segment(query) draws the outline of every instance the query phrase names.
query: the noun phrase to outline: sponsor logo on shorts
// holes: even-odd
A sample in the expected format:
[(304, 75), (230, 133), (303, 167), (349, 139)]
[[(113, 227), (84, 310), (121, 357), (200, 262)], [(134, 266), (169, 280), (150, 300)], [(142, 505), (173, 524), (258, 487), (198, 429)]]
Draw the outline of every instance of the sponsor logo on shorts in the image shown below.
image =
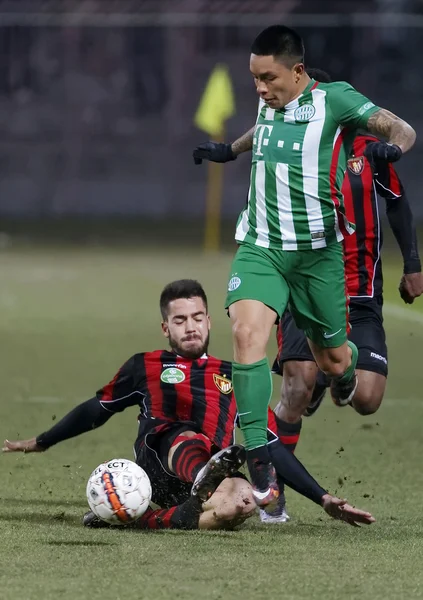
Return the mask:
[(230, 280), (228, 286), (228, 291), (230, 292), (236, 290), (241, 284), (241, 279), (237, 276), (233, 276)]
[(160, 378), (162, 382), (170, 384), (177, 384), (183, 382), (185, 379), (185, 374), (178, 368), (166, 368), (161, 374)]
[(352, 173), (356, 175), (360, 175), (363, 171), (364, 167), (364, 158), (365, 157), (361, 156), (359, 157), (355, 157), (348, 160), (347, 163), (348, 168)]
[(294, 117), (296, 121), (302, 122), (306, 122), (312, 119), (312, 118), (315, 114), (316, 111), (315, 107), (311, 104), (304, 104), (296, 109), (294, 113)]
[(369, 101), (360, 107), (358, 111), (358, 115), (361, 116), (370, 109), (376, 105), (372, 104), (374, 103)]
[(371, 352), (370, 355), (370, 357), (383, 362), (386, 366), (387, 364), (387, 359), (384, 357), (374, 352)]
[(331, 333), (323, 332), (323, 336), (325, 339), (329, 339), (333, 337), (342, 331), (342, 328), (339, 329), (339, 330), (333, 333)]
[(223, 394), (229, 394), (231, 393), (233, 388), (232, 383), (229, 379), (227, 379), (225, 375), (223, 375), (213, 374), (213, 379), (216, 386)]

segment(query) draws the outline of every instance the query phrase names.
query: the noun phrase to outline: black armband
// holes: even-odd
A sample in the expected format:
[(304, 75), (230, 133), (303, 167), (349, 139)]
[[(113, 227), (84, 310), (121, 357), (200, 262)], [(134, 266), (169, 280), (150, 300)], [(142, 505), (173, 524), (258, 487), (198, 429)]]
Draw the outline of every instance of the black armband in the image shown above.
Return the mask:
[(93, 398), (75, 407), (71, 411), (49, 430), (37, 436), (36, 440), (38, 445), (45, 449), (47, 449), (56, 444), (67, 439), (74, 437), (103, 425), (113, 414), (102, 407), (97, 398)]

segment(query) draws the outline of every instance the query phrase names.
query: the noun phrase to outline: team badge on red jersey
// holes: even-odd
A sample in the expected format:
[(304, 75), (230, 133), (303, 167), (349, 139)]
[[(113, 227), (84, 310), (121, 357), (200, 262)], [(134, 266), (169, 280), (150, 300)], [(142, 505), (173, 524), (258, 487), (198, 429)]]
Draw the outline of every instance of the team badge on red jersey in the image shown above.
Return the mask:
[(355, 157), (348, 160), (347, 165), (349, 170), (354, 174), (359, 175), (363, 172), (364, 166), (364, 158), (365, 157), (361, 156), (359, 157)]
[(233, 383), (224, 376), (213, 374), (213, 379), (216, 386), (223, 394), (227, 394), (231, 393), (233, 388), (232, 384)]

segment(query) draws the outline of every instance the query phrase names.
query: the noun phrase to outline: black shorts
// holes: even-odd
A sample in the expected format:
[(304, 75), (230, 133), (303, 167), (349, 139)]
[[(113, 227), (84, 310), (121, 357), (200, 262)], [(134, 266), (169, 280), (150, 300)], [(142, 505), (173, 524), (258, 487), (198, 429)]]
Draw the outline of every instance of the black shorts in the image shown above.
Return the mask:
[[(382, 307), (383, 303), (382, 297), (378, 297), (365, 302), (351, 301), (350, 306), (349, 320), (351, 325), (351, 331), (348, 337), (358, 347), (358, 354), (357, 369), (374, 372), (387, 377), (388, 371), (388, 360), (385, 332), (383, 325)], [(278, 331), (282, 347), (280, 348), (272, 369), (274, 373), (282, 374), (283, 363), (289, 361), (314, 361), (304, 332), (298, 329), (290, 313), (286, 312), (283, 317)]]
[(168, 457), (170, 449), (175, 439), (185, 431), (194, 431), (201, 433), (193, 423), (169, 423), (158, 420), (151, 420), (151, 427), (147, 427), (144, 420), (142, 433), (135, 442), (134, 449), (137, 464), (143, 468), (150, 479), (152, 490), (152, 501), (163, 508), (168, 508), (185, 502), (190, 496), (192, 483), (183, 482), (175, 475), (170, 472), (168, 466)]

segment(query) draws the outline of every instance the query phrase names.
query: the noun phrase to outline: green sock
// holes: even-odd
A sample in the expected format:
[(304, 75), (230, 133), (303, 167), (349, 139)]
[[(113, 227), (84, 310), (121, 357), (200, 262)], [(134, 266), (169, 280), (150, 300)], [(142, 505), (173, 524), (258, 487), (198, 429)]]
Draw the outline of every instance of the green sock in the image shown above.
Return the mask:
[(267, 444), (267, 432), (268, 414), (267, 410), (272, 394), (272, 378), (267, 358), (252, 364), (245, 364), (233, 363), (232, 376), (233, 388), (239, 414), (240, 426), (244, 436), (246, 449), (251, 450)]
[(358, 350), (356, 346), (352, 341), (347, 341), (348, 345), (351, 349), (352, 353), (351, 360), (351, 364), (341, 377), (339, 379), (340, 382), (345, 383), (349, 382), (353, 377), (357, 362), (358, 358)]

